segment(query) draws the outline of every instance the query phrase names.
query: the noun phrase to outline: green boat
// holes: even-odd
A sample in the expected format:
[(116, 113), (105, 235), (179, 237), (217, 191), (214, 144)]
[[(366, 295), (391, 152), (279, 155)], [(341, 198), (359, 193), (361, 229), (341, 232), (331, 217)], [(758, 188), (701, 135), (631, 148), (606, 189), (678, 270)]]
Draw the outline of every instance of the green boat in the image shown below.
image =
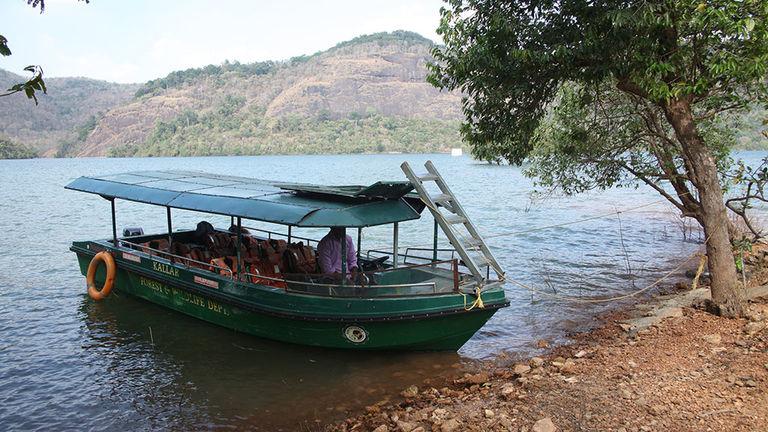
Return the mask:
[[(457, 350), (476, 333), (497, 310), (508, 305), (503, 288), (504, 272), (432, 162), (426, 162), (427, 174), (415, 174), (406, 162), (401, 165), (408, 181), (378, 182), (368, 186), (325, 186), (276, 182), (190, 171), (146, 171), (96, 177), (79, 177), (65, 188), (99, 195), (111, 203), (112, 237), (104, 240), (74, 241), (70, 249), (76, 253), (82, 274), (88, 276), (90, 295), (96, 300), (104, 299), (113, 289), (215, 324), (259, 337), (298, 344), (336, 348), (372, 350)], [(115, 216), (116, 199), (166, 207), (167, 232), (145, 235), (140, 228), (125, 229), (118, 238)], [(317, 257), (319, 240), (295, 235), (300, 228), (335, 228), (334, 232), (357, 234), (357, 248), (352, 254), (353, 240), (340, 241), (341, 272), (322, 274)], [(426, 208), (435, 218), (432, 247), (402, 249), (398, 245), (399, 223), (419, 219)], [(382, 225), (392, 225), (392, 248), (360, 251), (362, 229)], [(176, 209), (201, 212), (203, 221), (187, 230), (173, 230), (172, 211)], [(204, 221), (205, 215), (228, 215), (232, 224), (227, 230)], [(252, 220), (285, 226), (283, 233), (244, 225)], [(449, 240), (451, 248), (437, 247), (440, 229)], [(358, 262), (355, 269), (348, 268), (350, 254)]]

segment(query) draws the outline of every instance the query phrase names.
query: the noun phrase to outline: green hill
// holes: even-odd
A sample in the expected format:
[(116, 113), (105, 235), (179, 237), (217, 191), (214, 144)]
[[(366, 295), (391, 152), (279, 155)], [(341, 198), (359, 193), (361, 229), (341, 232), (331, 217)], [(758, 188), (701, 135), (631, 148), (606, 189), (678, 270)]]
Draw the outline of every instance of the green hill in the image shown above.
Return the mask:
[[(89, 119), (99, 117), (110, 109), (130, 100), (139, 85), (117, 84), (85, 78), (46, 78), (46, 82), (48, 90), (47, 94), (38, 93), (39, 105), (32, 103), (22, 94), (0, 97), (0, 136), (6, 136), (18, 143), (23, 143), (43, 155), (53, 156), (62, 145), (75, 142), (79, 138), (86, 139), (82, 136), (82, 126), (87, 124)], [(0, 69), (0, 88), (8, 88), (13, 84), (25, 81), (24, 77)]]
[[(244, 64), (236, 61), (177, 71), (143, 84), (123, 85), (81, 78), (47, 78), (49, 95), (42, 95), (38, 107), (23, 98), (0, 97), (0, 134), (45, 156), (157, 156), (392, 152), (434, 152), (462, 146), (459, 130), (462, 114), (461, 94), (436, 90), (425, 81), (433, 42), (413, 32), (398, 31), (361, 36), (338, 44), (327, 50), (282, 61), (268, 61)], [(766, 111), (756, 110), (745, 117), (737, 142), (740, 148), (768, 148), (768, 141), (762, 135)], [(0, 85), (22, 81), (22, 77), (0, 70)]]
[(147, 82), (136, 90), (134, 99), (110, 110), (101, 116), (83, 144), (68, 149), (66, 153), (74, 156), (192, 155), (390, 152), (419, 152), (444, 150), (461, 145), (459, 127), (462, 112), (460, 94), (438, 91), (425, 81), (432, 42), (414, 33), (401, 31), (362, 36), (339, 44), (328, 50), (283, 61), (271, 61), (246, 64), (231, 62), (174, 72), (165, 77)]
[(38, 157), (37, 153), (33, 150), (23, 145), (11, 142), (10, 140), (0, 138), (0, 159), (26, 159)]

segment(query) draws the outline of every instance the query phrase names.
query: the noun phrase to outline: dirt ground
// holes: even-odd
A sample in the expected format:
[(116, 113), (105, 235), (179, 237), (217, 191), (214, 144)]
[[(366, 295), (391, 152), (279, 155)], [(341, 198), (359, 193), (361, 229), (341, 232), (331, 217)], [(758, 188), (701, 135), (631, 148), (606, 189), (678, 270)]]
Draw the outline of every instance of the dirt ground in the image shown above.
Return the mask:
[[(751, 300), (748, 318), (727, 320), (691, 306), (666, 311), (665, 319), (640, 330), (629, 324), (630, 310), (602, 317), (602, 326), (576, 337), (574, 344), (555, 348), (546, 357), (535, 357), (510, 365), (499, 361), (445, 383), (417, 383), (390, 400), (366, 407), (363, 413), (331, 426), (326, 430), (341, 431), (411, 432), (492, 431), (549, 432), (558, 431), (768, 431), (768, 300), (764, 297)], [(765, 284), (764, 266), (754, 265), (752, 285)], [(750, 258), (753, 264), (768, 259), (768, 253), (759, 252), (759, 258)]]

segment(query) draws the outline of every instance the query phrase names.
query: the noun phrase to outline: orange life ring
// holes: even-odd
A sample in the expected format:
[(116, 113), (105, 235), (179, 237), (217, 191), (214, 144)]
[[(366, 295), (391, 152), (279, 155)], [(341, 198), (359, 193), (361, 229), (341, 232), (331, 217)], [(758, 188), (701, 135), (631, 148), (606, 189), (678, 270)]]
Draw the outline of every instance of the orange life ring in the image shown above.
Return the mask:
[[(99, 301), (107, 297), (110, 293), (113, 287), (115, 278), (116, 268), (115, 262), (112, 254), (106, 251), (101, 251), (96, 254), (91, 261), (88, 267), (86, 280), (87, 280), (88, 295), (94, 300)], [(100, 261), (103, 261), (107, 270), (106, 280), (101, 290), (97, 289), (95, 281), (95, 275)]]

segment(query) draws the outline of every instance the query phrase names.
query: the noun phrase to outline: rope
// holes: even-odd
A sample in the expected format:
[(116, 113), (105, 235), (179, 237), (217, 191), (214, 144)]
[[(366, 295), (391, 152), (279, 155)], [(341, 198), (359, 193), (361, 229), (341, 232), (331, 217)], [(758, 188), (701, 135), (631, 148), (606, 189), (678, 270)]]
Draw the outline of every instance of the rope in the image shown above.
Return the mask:
[(464, 309), (467, 311), (471, 311), (476, 307), (480, 309), (484, 309), (484, 303), (481, 297), (482, 289), (481, 287), (476, 287), (476, 298), (472, 304), (467, 308), (467, 295), (461, 292), (459, 293), (463, 296), (464, 302)]
[(692, 290), (696, 290), (701, 274), (703, 273), (704, 267), (707, 262), (708, 258), (707, 256), (702, 254), (701, 257), (695, 276), (692, 283)]
[[(510, 278), (507, 276), (505, 280), (532, 292), (547, 297), (555, 299), (575, 302), (580, 303), (605, 303), (624, 299), (636, 296), (655, 287), (675, 273), (683, 267), (687, 263), (697, 256), (702, 257), (699, 266), (699, 271), (697, 271), (697, 279), (700, 274), (706, 261), (706, 256), (697, 252), (693, 254), (683, 261), (677, 266), (652, 283), (640, 289), (623, 295), (606, 298), (587, 298), (567, 296), (563, 296), (546, 292), (527, 285), (523, 283)], [(723, 227), (719, 226), (707, 237), (703, 243), (706, 246), (713, 234)]]
[[(636, 206), (621, 210), (618, 210), (581, 219), (565, 222), (537, 227), (521, 231), (505, 232), (483, 236), (484, 239), (497, 238), (522, 234), (554, 228), (566, 226), (621, 214), (630, 212), (668, 201), (663, 199)], [(398, 251), (402, 249), (433, 246), (433, 242), (427, 243), (403, 246), (398, 246)], [(380, 249), (389, 247), (389, 245), (375, 247), (372, 249)], [(467, 239), (460, 233), (457, 234), (464, 239)], [(424, 204), (428, 207), (433, 208), (426, 203)]]
[(676, 267), (665, 274), (661, 278), (642, 288), (633, 292), (618, 296), (606, 298), (587, 298), (559, 295), (546, 292), (530, 286), (506, 276), (505, 281), (512, 283), (534, 293), (547, 297), (555, 299), (580, 303), (603, 303), (617, 301), (636, 296), (655, 287), (682, 268), (688, 262), (699, 254), (697, 253), (692, 255), (682, 262)]

